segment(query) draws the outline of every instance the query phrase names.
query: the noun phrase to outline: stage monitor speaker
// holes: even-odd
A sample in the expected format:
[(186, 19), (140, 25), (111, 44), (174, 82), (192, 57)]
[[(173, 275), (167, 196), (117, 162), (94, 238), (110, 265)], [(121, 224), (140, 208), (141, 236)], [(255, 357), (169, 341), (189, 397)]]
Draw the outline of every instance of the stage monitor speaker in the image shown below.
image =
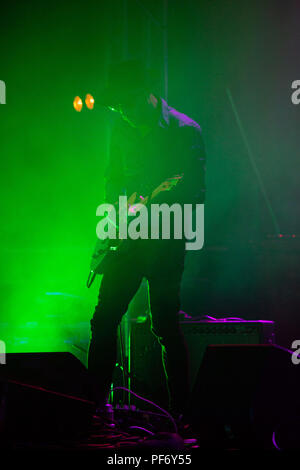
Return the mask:
[(45, 352), (41, 353), (6, 353), (6, 365), (0, 367), (0, 379), (13, 379), (28, 384), (46, 388), (50, 390), (83, 398), (87, 398), (88, 389), (87, 388), (87, 369), (75, 356), (68, 352)]
[(88, 399), (88, 380), (87, 371), (80, 361), (69, 353), (7, 353), (6, 358), (6, 364), (0, 366), (0, 416), (2, 440), (19, 439), (26, 441), (27, 439), (40, 440), (51, 437), (54, 443), (61, 436), (68, 437), (84, 433), (89, 425), (94, 405)]
[(263, 448), (274, 448), (274, 442), (276, 430), (289, 428), (295, 420), (300, 418), (300, 401), (297, 396), (300, 383), (299, 371), (292, 361), (292, 352), (275, 345), (212, 345), (207, 347), (205, 355), (200, 367), (192, 395), (190, 414), (195, 427), (200, 426), (207, 440), (216, 441), (216, 430), (223, 429), (224, 433), (243, 440), (243, 445), (253, 445), (253, 441)]

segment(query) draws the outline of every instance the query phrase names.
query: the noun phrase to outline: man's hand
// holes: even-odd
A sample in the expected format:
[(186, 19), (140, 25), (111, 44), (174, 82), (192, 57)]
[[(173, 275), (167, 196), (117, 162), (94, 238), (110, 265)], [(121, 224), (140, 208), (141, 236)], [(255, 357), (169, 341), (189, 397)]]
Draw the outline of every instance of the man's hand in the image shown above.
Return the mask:
[(182, 174), (171, 177), (166, 180), (159, 185), (153, 192), (151, 196), (151, 199), (161, 192), (170, 190), (179, 183), (182, 179), (184, 175), (183, 172)]

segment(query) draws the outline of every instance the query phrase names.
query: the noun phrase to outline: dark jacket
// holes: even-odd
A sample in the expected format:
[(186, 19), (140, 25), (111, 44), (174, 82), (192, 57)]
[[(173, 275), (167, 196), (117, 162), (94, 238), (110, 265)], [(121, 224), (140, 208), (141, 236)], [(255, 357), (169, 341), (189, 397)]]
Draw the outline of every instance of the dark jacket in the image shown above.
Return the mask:
[(160, 110), (157, 124), (146, 137), (141, 137), (137, 130), (131, 127), (125, 122), (120, 123), (113, 128), (110, 146), (110, 155), (106, 175), (106, 201), (113, 203), (118, 200), (119, 196), (125, 194), (129, 197), (135, 190), (144, 197), (148, 195), (163, 181), (175, 175), (184, 174), (182, 181), (171, 191), (163, 193), (155, 202), (157, 203), (166, 202), (170, 204), (174, 202), (182, 203), (203, 203), (205, 198), (205, 151), (200, 126), (189, 117), (169, 106), (164, 100), (160, 98)]

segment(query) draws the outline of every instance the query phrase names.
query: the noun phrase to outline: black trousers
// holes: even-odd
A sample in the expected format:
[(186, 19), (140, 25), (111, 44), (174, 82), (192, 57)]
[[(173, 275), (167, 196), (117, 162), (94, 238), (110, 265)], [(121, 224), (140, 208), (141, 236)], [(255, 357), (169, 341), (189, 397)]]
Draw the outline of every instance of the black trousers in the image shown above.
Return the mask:
[(180, 287), (184, 266), (185, 251), (184, 240), (128, 240), (122, 247), (119, 252), (113, 253), (105, 268), (99, 292), (99, 299), (91, 323), (91, 339), (88, 358), (88, 368), (92, 383), (94, 399), (100, 407), (106, 402), (109, 392), (114, 368), (116, 361), (117, 337), (117, 328), (131, 301), (138, 289), (143, 278), (148, 278), (151, 312), (151, 330), (158, 340), (162, 347), (163, 362), (170, 398), (170, 411), (177, 413), (183, 413), (187, 402), (189, 388), (188, 353), (180, 327), (178, 315), (180, 307)]

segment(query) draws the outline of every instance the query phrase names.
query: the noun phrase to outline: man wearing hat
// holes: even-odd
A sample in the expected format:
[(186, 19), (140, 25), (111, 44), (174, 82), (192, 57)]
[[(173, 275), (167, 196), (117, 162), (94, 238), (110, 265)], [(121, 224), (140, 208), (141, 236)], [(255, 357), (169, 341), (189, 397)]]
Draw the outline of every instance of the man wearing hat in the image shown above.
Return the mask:
[[(205, 155), (200, 126), (187, 116), (170, 107), (155, 91), (154, 79), (140, 61), (127, 61), (111, 66), (108, 85), (101, 97), (103, 105), (119, 113), (121, 119), (116, 124), (112, 132), (109, 162), (106, 174), (106, 202), (113, 203), (122, 195), (130, 196), (134, 192), (144, 197), (149, 196), (163, 181), (183, 175), (182, 180), (170, 191), (160, 193), (153, 203), (200, 204), (204, 203), (205, 187), (204, 183), (205, 165)], [(143, 278), (148, 279), (151, 313), (151, 329), (162, 347), (163, 364), (166, 375), (170, 401), (170, 410), (175, 416), (185, 412), (189, 393), (189, 378), (188, 353), (180, 327), (179, 320), (181, 279), (184, 270), (185, 246), (185, 239), (174, 239), (171, 235), (170, 239), (148, 239), (126, 240), (120, 249), (105, 267), (99, 293), (99, 299), (91, 323), (91, 338), (88, 360), (88, 369), (93, 382), (93, 397), (100, 411), (105, 407), (110, 389), (116, 358), (117, 328), (131, 301), (138, 289)]]

